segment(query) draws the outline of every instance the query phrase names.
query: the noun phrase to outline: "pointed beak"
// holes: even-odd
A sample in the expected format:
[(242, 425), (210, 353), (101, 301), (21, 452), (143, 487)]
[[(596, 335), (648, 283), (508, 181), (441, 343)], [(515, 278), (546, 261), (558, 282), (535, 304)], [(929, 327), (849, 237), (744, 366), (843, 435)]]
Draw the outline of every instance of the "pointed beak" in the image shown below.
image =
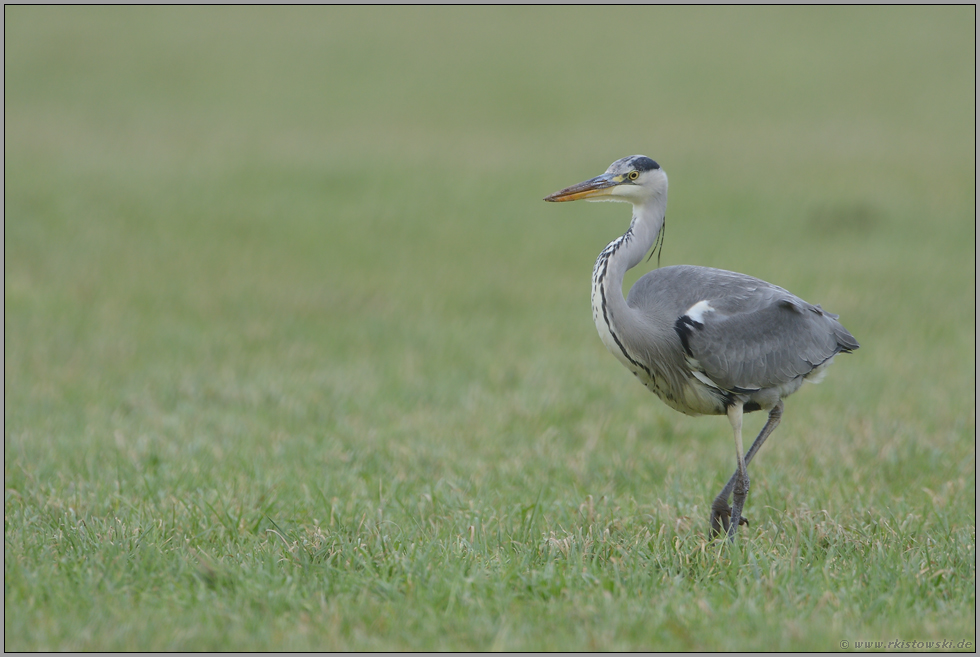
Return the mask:
[(609, 195), (614, 188), (623, 182), (623, 175), (604, 174), (591, 179), (563, 189), (544, 198), (547, 202), (560, 202), (571, 201)]

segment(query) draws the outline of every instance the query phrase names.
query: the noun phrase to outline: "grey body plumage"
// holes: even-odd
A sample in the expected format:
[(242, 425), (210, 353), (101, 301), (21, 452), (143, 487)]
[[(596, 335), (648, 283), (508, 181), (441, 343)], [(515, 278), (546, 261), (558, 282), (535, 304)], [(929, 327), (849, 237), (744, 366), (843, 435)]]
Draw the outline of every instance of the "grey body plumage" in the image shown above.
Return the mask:
[[(667, 198), (667, 178), (658, 163), (644, 156), (632, 156), (615, 161), (604, 174), (550, 195), (547, 201), (594, 200), (626, 201), (634, 205), (630, 229), (600, 252), (593, 271), (592, 296), (594, 322), (605, 345), (640, 381), (674, 409), (690, 415), (727, 414), (735, 432), (737, 470), (712, 506), (712, 531), (726, 530), (732, 540), (737, 529), (749, 484), (746, 466), (782, 417), (782, 399), (798, 390), (805, 380), (818, 381), (837, 353), (857, 350), (858, 343), (833, 315), (777, 286), (743, 274), (710, 268), (684, 265), (653, 270), (637, 280), (624, 300), (621, 289), (625, 272), (639, 263), (656, 241), (663, 227)], [(742, 413), (765, 409), (770, 418), (748, 452), (743, 454), (741, 433)], [(734, 492), (734, 508), (726, 501)]]

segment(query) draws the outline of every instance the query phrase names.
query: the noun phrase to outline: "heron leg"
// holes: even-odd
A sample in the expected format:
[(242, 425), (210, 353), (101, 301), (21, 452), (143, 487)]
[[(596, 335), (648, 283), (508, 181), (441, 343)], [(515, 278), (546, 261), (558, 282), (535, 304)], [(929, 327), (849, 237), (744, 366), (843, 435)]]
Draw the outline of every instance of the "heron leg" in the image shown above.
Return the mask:
[(733, 504), (728, 533), (729, 541), (733, 541), (736, 532), (741, 520), (741, 514), (750, 484), (744, 457), (744, 453), (742, 441), (742, 428), (743, 406), (740, 402), (728, 407), (728, 417), (734, 433), (737, 465), (735, 481), (733, 489)]
[[(737, 469), (725, 486), (715, 499), (712, 505), (711, 524), (711, 536), (719, 534), (723, 531), (727, 534), (730, 530), (730, 518), (732, 514), (732, 509), (728, 503), (728, 499), (732, 492), (739, 474)], [(750, 463), (764, 442), (780, 422), (783, 410), (783, 403), (781, 399), (770, 411), (767, 421), (745, 456), (745, 466)], [(739, 524), (748, 524), (748, 520), (740, 517)]]

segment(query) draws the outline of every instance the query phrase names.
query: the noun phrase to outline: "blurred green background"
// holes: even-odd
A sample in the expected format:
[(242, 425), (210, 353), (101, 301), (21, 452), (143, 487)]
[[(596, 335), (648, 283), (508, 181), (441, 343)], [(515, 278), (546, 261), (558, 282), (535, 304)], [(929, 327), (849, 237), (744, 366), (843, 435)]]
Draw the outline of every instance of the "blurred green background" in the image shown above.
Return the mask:
[[(198, 8), (34, 7), (5, 7), (4, 367), (5, 371), (5, 649), (530, 649), (757, 648), (836, 649), (837, 641), (912, 629), (921, 637), (975, 632), (975, 7)], [(736, 270), (769, 280), (838, 314), (863, 347), (789, 402), (783, 424), (754, 465), (745, 558), (714, 555), (692, 581), (688, 565), (651, 566), (673, 544), (704, 552), (708, 503), (734, 465), (727, 422), (676, 415), (632, 380), (596, 337), (589, 306), (590, 267), (600, 250), (628, 227), (628, 209), (620, 204), (544, 204), (546, 194), (602, 172), (611, 161), (638, 152), (660, 161), (672, 181), (662, 265), (688, 263)], [(813, 539), (825, 577), (802, 576), (780, 526), (821, 525), (852, 556), (836, 562), (825, 544)], [(560, 540), (610, 529), (622, 552), (571, 564)], [(794, 574), (759, 584), (757, 552)], [(607, 587), (577, 576), (540, 591), (543, 574), (584, 569)], [(291, 571), (296, 545), (311, 545), (301, 578)], [(859, 527), (894, 527), (866, 544), (850, 532)], [(362, 540), (382, 546), (362, 569), (355, 568)], [(463, 558), (449, 548), (466, 538), (483, 547)], [(712, 585), (714, 563), (728, 563), (725, 585)], [(907, 556), (934, 545), (922, 566)], [(830, 581), (866, 582), (845, 592)], [(631, 271), (627, 285), (657, 263)]]

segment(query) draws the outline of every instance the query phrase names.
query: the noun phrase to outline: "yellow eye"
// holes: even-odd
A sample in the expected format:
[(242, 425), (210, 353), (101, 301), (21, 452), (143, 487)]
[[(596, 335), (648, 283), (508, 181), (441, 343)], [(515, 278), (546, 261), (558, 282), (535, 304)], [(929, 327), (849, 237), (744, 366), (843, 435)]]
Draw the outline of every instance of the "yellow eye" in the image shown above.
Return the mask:
[(635, 170), (633, 171), (632, 171), (628, 174), (628, 178), (633, 181), (635, 181), (639, 176), (639, 172)]

